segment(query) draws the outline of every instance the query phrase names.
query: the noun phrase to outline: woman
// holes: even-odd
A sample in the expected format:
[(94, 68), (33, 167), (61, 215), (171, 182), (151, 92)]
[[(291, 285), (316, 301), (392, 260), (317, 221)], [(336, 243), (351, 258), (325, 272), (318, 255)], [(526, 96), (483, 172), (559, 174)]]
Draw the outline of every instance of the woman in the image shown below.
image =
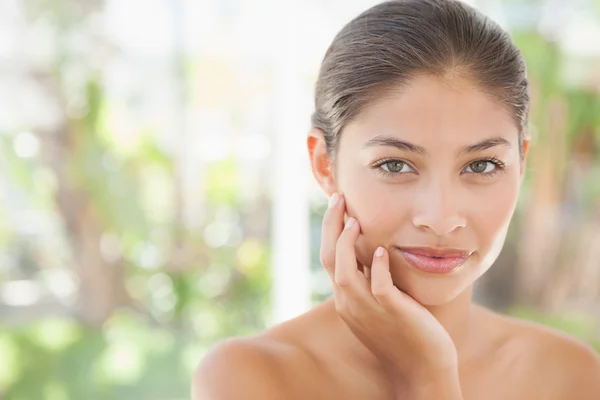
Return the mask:
[(216, 346), (200, 365), (194, 379), (194, 399), (590, 399), (600, 399), (600, 360), (594, 351), (581, 342), (547, 328), (502, 316), (471, 303), (473, 284), (493, 263), (501, 250), (517, 201), (529, 145), (527, 126), (529, 99), (525, 64), (520, 53), (503, 29), (465, 4), (450, 0), (397, 0), (374, 6), (349, 23), (337, 36), (324, 57), (317, 83), (313, 127), (307, 140), (313, 174), (331, 201), (323, 221), (321, 260), (332, 280), (334, 297), (301, 316), (253, 337), (232, 339)]

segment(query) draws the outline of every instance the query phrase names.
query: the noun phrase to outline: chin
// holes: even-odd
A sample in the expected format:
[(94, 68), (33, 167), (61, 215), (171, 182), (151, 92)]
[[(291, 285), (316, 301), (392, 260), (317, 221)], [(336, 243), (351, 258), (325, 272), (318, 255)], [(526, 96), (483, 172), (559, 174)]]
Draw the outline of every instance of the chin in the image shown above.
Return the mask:
[[(440, 306), (449, 303), (468, 290), (471, 290), (473, 283), (485, 272), (486, 268), (483, 268), (481, 259), (475, 255), (456, 271), (450, 274), (428, 274), (417, 271), (410, 267), (398, 256), (390, 253), (390, 269), (394, 285), (400, 290), (410, 296), (416, 301), (422, 305), (428, 307)], [(358, 250), (357, 259), (364, 265), (369, 265), (369, 263), (364, 262), (370, 259), (362, 246)]]
[(425, 274), (414, 270), (404, 265), (392, 265), (393, 282), (398, 289), (412, 297), (417, 302), (424, 306), (429, 307), (441, 306), (451, 302), (466, 291), (471, 289), (474, 282), (481, 273), (475, 265), (477, 263), (467, 263), (454, 273), (446, 275), (437, 275)]
[(451, 302), (466, 290), (470, 285), (466, 285), (450, 287), (439, 287), (440, 285), (423, 284), (422, 287), (412, 287), (402, 290), (402, 291), (410, 296), (420, 304), (426, 307), (433, 307), (442, 306)]

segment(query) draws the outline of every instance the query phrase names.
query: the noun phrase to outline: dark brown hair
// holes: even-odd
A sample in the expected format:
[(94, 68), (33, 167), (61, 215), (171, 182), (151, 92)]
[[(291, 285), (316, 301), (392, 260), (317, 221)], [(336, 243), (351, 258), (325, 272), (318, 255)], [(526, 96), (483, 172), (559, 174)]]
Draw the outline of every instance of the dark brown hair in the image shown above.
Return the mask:
[(315, 111), (312, 117), (312, 126), (323, 130), (329, 155), (335, 155), (341, 132), (345, 126), (365, 108), (369, 102), (378, 98), (388, 90), (408, 85), (417, 74), (428, 74), (437, 76), (466, 78), (506, 107), (512, 116), (518, 128), (521, 147), (527, 124), (529, 108), (528, 82), (525, 63), (521, 53), (509, 36), (499, 25), (473, 8), (457, 0), (393, 0), (374, 6), (351, 21), (338, 33), (326, 53), (320, 69), (315, 92)]

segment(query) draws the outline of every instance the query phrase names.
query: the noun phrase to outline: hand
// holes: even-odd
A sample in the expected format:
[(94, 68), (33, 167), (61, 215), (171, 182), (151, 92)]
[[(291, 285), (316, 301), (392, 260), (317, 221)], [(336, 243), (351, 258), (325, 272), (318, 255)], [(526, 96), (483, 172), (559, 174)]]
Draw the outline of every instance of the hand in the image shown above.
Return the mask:
[(324, 217), (321, 248), (321, 262), (332, 280), (335, 305), (338, 313), (358, 339), (379, 359), (386, 370), (396, 379), (409, 386), (426, 386), (437, 380), (445, 380), (444, 376), (457, 376), (457, 355), (453, 342), (445, 329), (430, 312), (412, 298), (395, 287), (392, 281), (389, 266), (389, 255), (383, 247), (377, 247), (370, 270), (370, 279), (360, 271), (356, 255), (355, 244), (360, 232), (360, 226), (355, 218), (350, 217), (344, 227), (345, 203), (343, 196), (334, 194), (330, 200), (330, 206)]

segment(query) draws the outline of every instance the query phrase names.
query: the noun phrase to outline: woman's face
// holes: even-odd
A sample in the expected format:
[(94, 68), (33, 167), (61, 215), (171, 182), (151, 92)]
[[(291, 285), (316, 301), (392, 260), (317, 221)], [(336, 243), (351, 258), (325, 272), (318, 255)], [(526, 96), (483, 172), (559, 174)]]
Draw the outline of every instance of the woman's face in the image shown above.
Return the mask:
[[(363, 231), (357, 243), (358, 260), (365, 265), (370, 265), (376, 246), (384, 246), (390, 253), (390, 267), (395, 285), (424, 305), (441, 305), (451, 300), (467, 288), (491, 266), (502, 248), (517, 201), (524, 167), (520, 157), (518, 130), (508, 111), (498, 102), (468, 83), (420, 75), (409, 86), (389, 95), (372, 105), (343, 129), (333, 172), (336, 190), (345, 195), (348, 215), (356, 217)], [(470, 255), (460, 267), (450, 273), (424, 272), (411, 266), (402, 250), (416, 247), (463, 250)]]

